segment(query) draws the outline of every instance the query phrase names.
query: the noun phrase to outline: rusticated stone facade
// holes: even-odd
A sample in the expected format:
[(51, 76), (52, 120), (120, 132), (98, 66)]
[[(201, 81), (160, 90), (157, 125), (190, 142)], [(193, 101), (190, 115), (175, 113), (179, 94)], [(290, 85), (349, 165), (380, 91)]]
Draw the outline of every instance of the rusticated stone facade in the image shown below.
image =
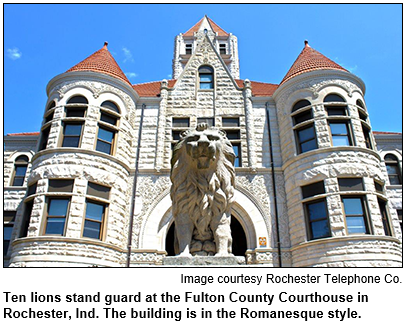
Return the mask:
[[(119, 68), (114, 61), (110, 70), (93, 70), (98, 64), (95, 56), (91, 56), (75, 67), (51, 80), (47, 88), (48, 99), (40, 132), (36, 134), (10, 134), (5, 137), (4, 168), (4, 203), (7, 252), (4, 261), (5, 266), (21, 267), (30, 266), (98, 266), (115, 267), (145, 265), (162, 265), (166, 255), (173, 255), (174, 230), (170, 194), (170, 171), (171, 149), (181, 132), (203, 121), (223, 130), (227, 133), (237, 155), (235, 193), (232, 209), (233, 253), (245, 257), (246, 264), (265, 264), (276, 267), (341, 266), (400, 266), (402, 259), (402, 149), (401, 134), (372, 132), (364, 99), (365, 87), (362, 80), (327, 59), (325, 67), (297, 73), (294, 65), (280, 85), (240, 80), (237, 39), (205, 17), (185, 34), (179, 34), (175, 40), (172, 80), (133, 85), (111, 73)], [(350, 213), (345, 199), (355, 199), (360, 204), (357, 213)], [(307, 43), (297, 62), (305, 58), (311, 63), (312, 50)], [(100, 53), (109, 55), (106, 43)], [(345, 130), (338, 133), (335, 126)], [(320, 210), (320, 201), (326, 206)]]

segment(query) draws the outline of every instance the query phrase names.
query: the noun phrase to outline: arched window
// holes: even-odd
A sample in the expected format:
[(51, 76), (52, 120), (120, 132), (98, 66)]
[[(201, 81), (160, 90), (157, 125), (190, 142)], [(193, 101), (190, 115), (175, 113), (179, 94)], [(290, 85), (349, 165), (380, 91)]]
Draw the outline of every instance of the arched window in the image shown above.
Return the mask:
[(199, 73), (199, 79), (200, 89), (213, 89), (214, 87), (214, 77), (213, 79), (214, 72), (213, 68), (209, 66), (201, 66), (198, 71)]
[(400, 171), (399, 164), (398, 160), (396, 156), (392, 154), (386, 154), (384, 160), (385, 158), (385, 164), (389, 179), (391, 185), (398, 185), (402, 184), (402, 179)]
[(68, 101), (67, 104), (88, 104), (88, 100), (83, 96), (79, 95), (71, 97)]
[(101, 107), (103, 107), (111, 110), (115, 112), (120, 113), (120, 111), (118, 107), (114, 102), (110, 101), (104, 101), (101, 105)]
[(29, 159), (26, 155), (21, 155), (16, 158), (14, 166), (14, 173), (12, 182), (12, 186), (23, 186), (26, 173), (28, 165)]
[[(294, 129), (296, 140), (298, 154), (303, 153), (318, 148), (316, 134), (313, 121), (311, 121), (313, 118), (313, 112), (311, 106), (310, 108), (311, 103), (307, 100), (303, 99), (304, 100), (300, 100), (293, 105), (292, 112), (293, 125), (302, 124)], [(308, 107), (309, 108), (297, 113), (295, 112), (304, 107)], [(303, 122), (309, 121), (308, 124)]]
[(324, 102), (345, 102), (345, 100), (340, 96), (336, 94), (329, 94), (324, 98)]
[(356, 105), (360, 106), (361, 108), (365, 109), (365, 107), (361, 100), (358, 99), (356, 102)]

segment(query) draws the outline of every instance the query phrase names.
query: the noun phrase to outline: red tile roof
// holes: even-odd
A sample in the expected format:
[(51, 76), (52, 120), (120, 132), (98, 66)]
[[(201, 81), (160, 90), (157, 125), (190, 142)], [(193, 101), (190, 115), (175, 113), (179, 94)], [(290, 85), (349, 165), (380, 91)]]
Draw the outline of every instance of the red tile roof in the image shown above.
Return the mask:
[(197, 32), (199, 29), (205, 17), (208, 21), (214, 32), (218, 33), (219, 36), (229, 36), (229, 33), (226, 32), (215, 23), (211, 19), (206, 16), (205, 16), (197, 23), (185, 33), (182, 35), (187, 36), (193, 36), (195, 32)]
[(39, 132), (23, 132), (21, 133), (10, 133), (6, 135), (8, 136), (37, 136), (41, 133)]
[[(280, 85), (275, 84), (252, 81), (251, 82), (252, 94), (255, 96), (272, 96), (274, 92), (278, 87)], [(244, 87), (244, 80), (239, 79), (235, 79), (236, 82), (239, 87)]]
[(376, 135), (382, 134), (382, 135), (386, 134), (391, 135), (402, 135), (402, 133), (398, 132), (391, 132), (377, 131), (373, 131), (373, 134), (378, 134)]
[(305, 46), (304, 48), (288, 72), (283, 79), (280, 84), (282, 84), (288, 80), (303, 73), (312, 71), (317, 70), (331, 69), (335, 70), (348, 71), (309, 46), (307, 41), (305, 41)]
[(107, 42), (105, 42), (103, 48), (99, 50), (67, 71), (65, 72), (80, 71), (90, 71), (97, 72), (109, 75), (120, 79), (126, 83), (131, 84), (130, 82), (122, 71), (113, 57), (110, 53), (107, 48)]
[[(157, 81), (153, 82), (149, 82), (140, 84), (136, 84), (132, 85), (132, 87), (137, 93), (140, 97), (155, 97), (159, 95), (161, 86), (161, 81)], [(172, 80), (168, 80), (168, 85), (169, 87), (173, 87), (176, 81), (175, 79), (170, 79)]]
[[(155, 82), (151, 82), (132, 85), (132, 88), (137, 92), (139, 96), (144, 97), (157, 97), (160, 93), (160, 88), (161, 84), (160, 80)], [(266, 83), (251, 81), (252, 92), (254, 96), (271, 96), (277, 88), (279, 86), (275, 84)], [(170, 88), (174, 86), (177, 80), (173, 79), (167, 81)], [(244, 80), (236, 79), (235, 80), (238, 86), (242, 88), (243, 86)]]

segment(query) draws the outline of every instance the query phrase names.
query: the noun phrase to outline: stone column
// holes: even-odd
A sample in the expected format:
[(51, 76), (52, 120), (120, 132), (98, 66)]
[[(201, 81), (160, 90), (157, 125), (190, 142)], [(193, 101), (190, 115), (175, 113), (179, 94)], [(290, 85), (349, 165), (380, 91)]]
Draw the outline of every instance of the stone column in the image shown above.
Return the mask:
[(166, 112), (168, 93), (168, 81), (164, 79), (161, 83), (161, 100), (158, 115), (157, 137), (156, 144), (155, 169), (159, 172), (162, 167), (163, 169), (164, 161), (165, 139)]
[(253, 109), (251, 98), (252, 94), (251, 83), (247, 78), (244, 82), (243, 94), (244, 100), (244, 105), (246, 124), (247, 151), (248, 155), (248, 165), (254, 172), (256, 167), (255, 146), (254, 122)]

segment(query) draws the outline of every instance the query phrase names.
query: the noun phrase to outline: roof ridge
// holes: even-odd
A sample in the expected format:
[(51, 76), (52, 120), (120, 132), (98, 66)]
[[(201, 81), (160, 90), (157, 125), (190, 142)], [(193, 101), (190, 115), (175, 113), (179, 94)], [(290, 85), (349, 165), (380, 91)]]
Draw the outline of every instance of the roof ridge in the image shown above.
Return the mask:
[(280, 85), (294, 77), (303, 73), (312, 71), (317, 70), (329, 69), (338, 70), (349, 72), (349, 71), (327, 57), (318, 51), (314, 49), (309, 45), (307, 40), (304, 41), (305, 45), (301, 52), (294, 62), (289, 70), (282, 80)]
[(82, 71), (91, 71), (95, 72), (102, 73), (115, 77), (121, 80), (130, 85), (131, 83), (123, 72), (114, 58), (109, 51), (107, 47), (108, 43), (105, 41), (103, 47), (86, 58), (65, 72)]

